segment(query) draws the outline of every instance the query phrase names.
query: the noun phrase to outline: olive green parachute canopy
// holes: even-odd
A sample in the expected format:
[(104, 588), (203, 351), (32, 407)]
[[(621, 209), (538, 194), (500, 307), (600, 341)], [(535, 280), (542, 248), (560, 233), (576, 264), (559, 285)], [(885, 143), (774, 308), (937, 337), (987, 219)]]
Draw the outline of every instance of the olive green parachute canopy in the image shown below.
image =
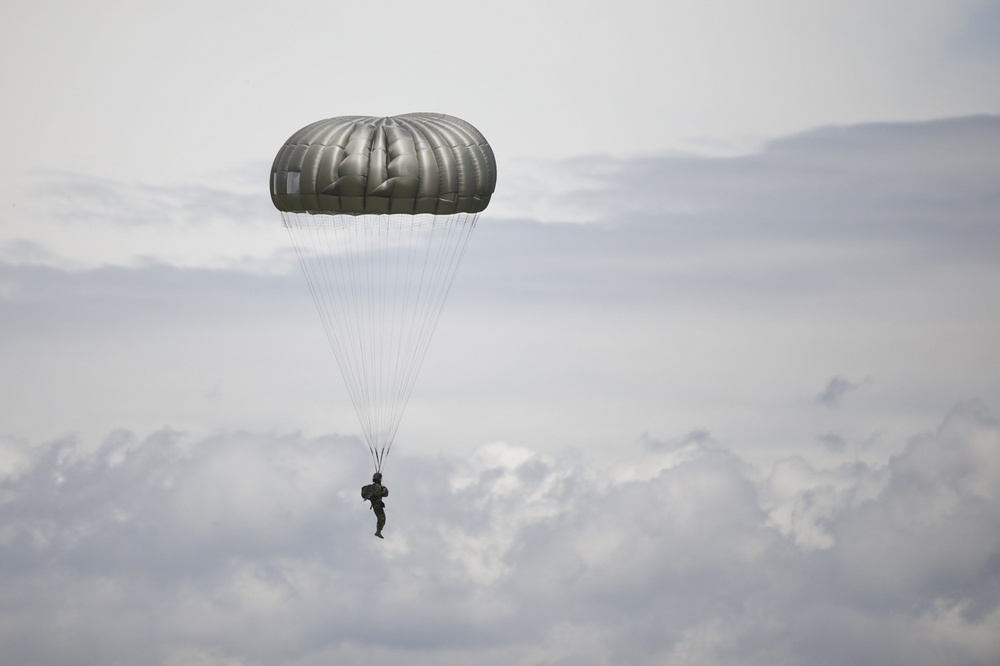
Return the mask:
[(288, 139), (274, 160), (271, 176), (271, 196), (275, 207), (282, 212), (360, 215), (369, 214), (431, 214), (478, 213), (487, 207), (496, 184), (496, 166), (492, 149), (481, 133), (469, 123), (455, 117), (437, 113), (414, 113), (390, 117), (343, 116), (322, 120), (304, 127)]

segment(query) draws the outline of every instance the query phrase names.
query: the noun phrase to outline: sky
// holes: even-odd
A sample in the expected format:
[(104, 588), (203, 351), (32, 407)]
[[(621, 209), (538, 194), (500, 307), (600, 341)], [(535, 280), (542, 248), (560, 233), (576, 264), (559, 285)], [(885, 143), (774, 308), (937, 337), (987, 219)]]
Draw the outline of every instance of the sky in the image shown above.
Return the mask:
[[(17, 663), (158, 666), (296, 666), (381, 660), (411, 664), (928, 665), (1000, 663), (1000, 128), (1000, 3), (979, 0), (830, 2), (384, 2), (373, 6), (332, 2), (14, 2), (0, 25), (0, 414), (0, 649)], [(441, 111), (470, 121), (489, 139), (498, 161), (497, 191), (477, 226), (385, 468), (388, 522), (382, 542), (358, 490), (371, 474), (369, 452), (266, 182), (272, 157), (293, 131), (324, 116)]]

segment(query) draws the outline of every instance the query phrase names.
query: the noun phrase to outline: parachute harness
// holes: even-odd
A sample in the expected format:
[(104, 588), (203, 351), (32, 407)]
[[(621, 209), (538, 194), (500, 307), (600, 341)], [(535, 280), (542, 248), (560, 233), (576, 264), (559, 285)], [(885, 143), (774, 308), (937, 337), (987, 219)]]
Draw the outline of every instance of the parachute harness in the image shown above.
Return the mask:
[(445, 302), (475, 226), (479, 213), (456, 213), (449, 215), (365, 214), (364, 215), (281, 212), (304, 273), (310, 291), (359, 419), (376, 471), (380, 471), (391, 446)]

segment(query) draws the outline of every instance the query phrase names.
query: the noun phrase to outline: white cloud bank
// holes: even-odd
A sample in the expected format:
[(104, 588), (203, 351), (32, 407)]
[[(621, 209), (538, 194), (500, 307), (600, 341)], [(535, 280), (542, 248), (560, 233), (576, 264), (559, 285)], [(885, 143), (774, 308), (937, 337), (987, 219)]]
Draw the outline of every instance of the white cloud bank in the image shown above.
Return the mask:
[(642, 467), (642, 478), (615, 477), (585, 457), (554, 458), (502, 443), (481, 447), (463, 462), (399, 456), (391, 476), (386, 542), (370, 537), (374, 521), (355, 490), (365, 478), (351, 441), (233, 433), (200, 440), (167, 430), (142, 438), (125, 431), (111, 433), (97, 451), (83, 452), (69, 439), (35, 447), (4, 440), (0, 486), (0, 635), (7, 659), (32, 664), (315, 664), (387, 657), (415, 664), (481, 663), (793, 664), (988, 665), (1000, 659), (1000, 533), (1000, 423), (983, 404), (972, 402), (954, 408), (936, 431), (920, 435), (884, 466), (849, 464), (824, 472), (792, 458), (763, 471), (704, 437), (668, 445), (651, 442), (621, 448), (621, 462)]

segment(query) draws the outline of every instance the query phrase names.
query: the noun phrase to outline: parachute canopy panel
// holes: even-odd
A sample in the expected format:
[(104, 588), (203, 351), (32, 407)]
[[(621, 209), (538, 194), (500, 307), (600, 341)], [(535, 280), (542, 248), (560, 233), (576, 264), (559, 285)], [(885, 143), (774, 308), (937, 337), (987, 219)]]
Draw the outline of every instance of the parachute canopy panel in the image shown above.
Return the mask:
[(430, 113), (414, 113), (391, 117), (342, 116), (319, 121), (303, 128), (291, 136), (278, 153), (272, 166), (270, 191), (275, 208), (284, 212), (320, 214), (431, 214), (478, 213), (487, 207), (496, 184), (496, 166), (492, 149), (481, 133), (469, 123), (449, 115)]

